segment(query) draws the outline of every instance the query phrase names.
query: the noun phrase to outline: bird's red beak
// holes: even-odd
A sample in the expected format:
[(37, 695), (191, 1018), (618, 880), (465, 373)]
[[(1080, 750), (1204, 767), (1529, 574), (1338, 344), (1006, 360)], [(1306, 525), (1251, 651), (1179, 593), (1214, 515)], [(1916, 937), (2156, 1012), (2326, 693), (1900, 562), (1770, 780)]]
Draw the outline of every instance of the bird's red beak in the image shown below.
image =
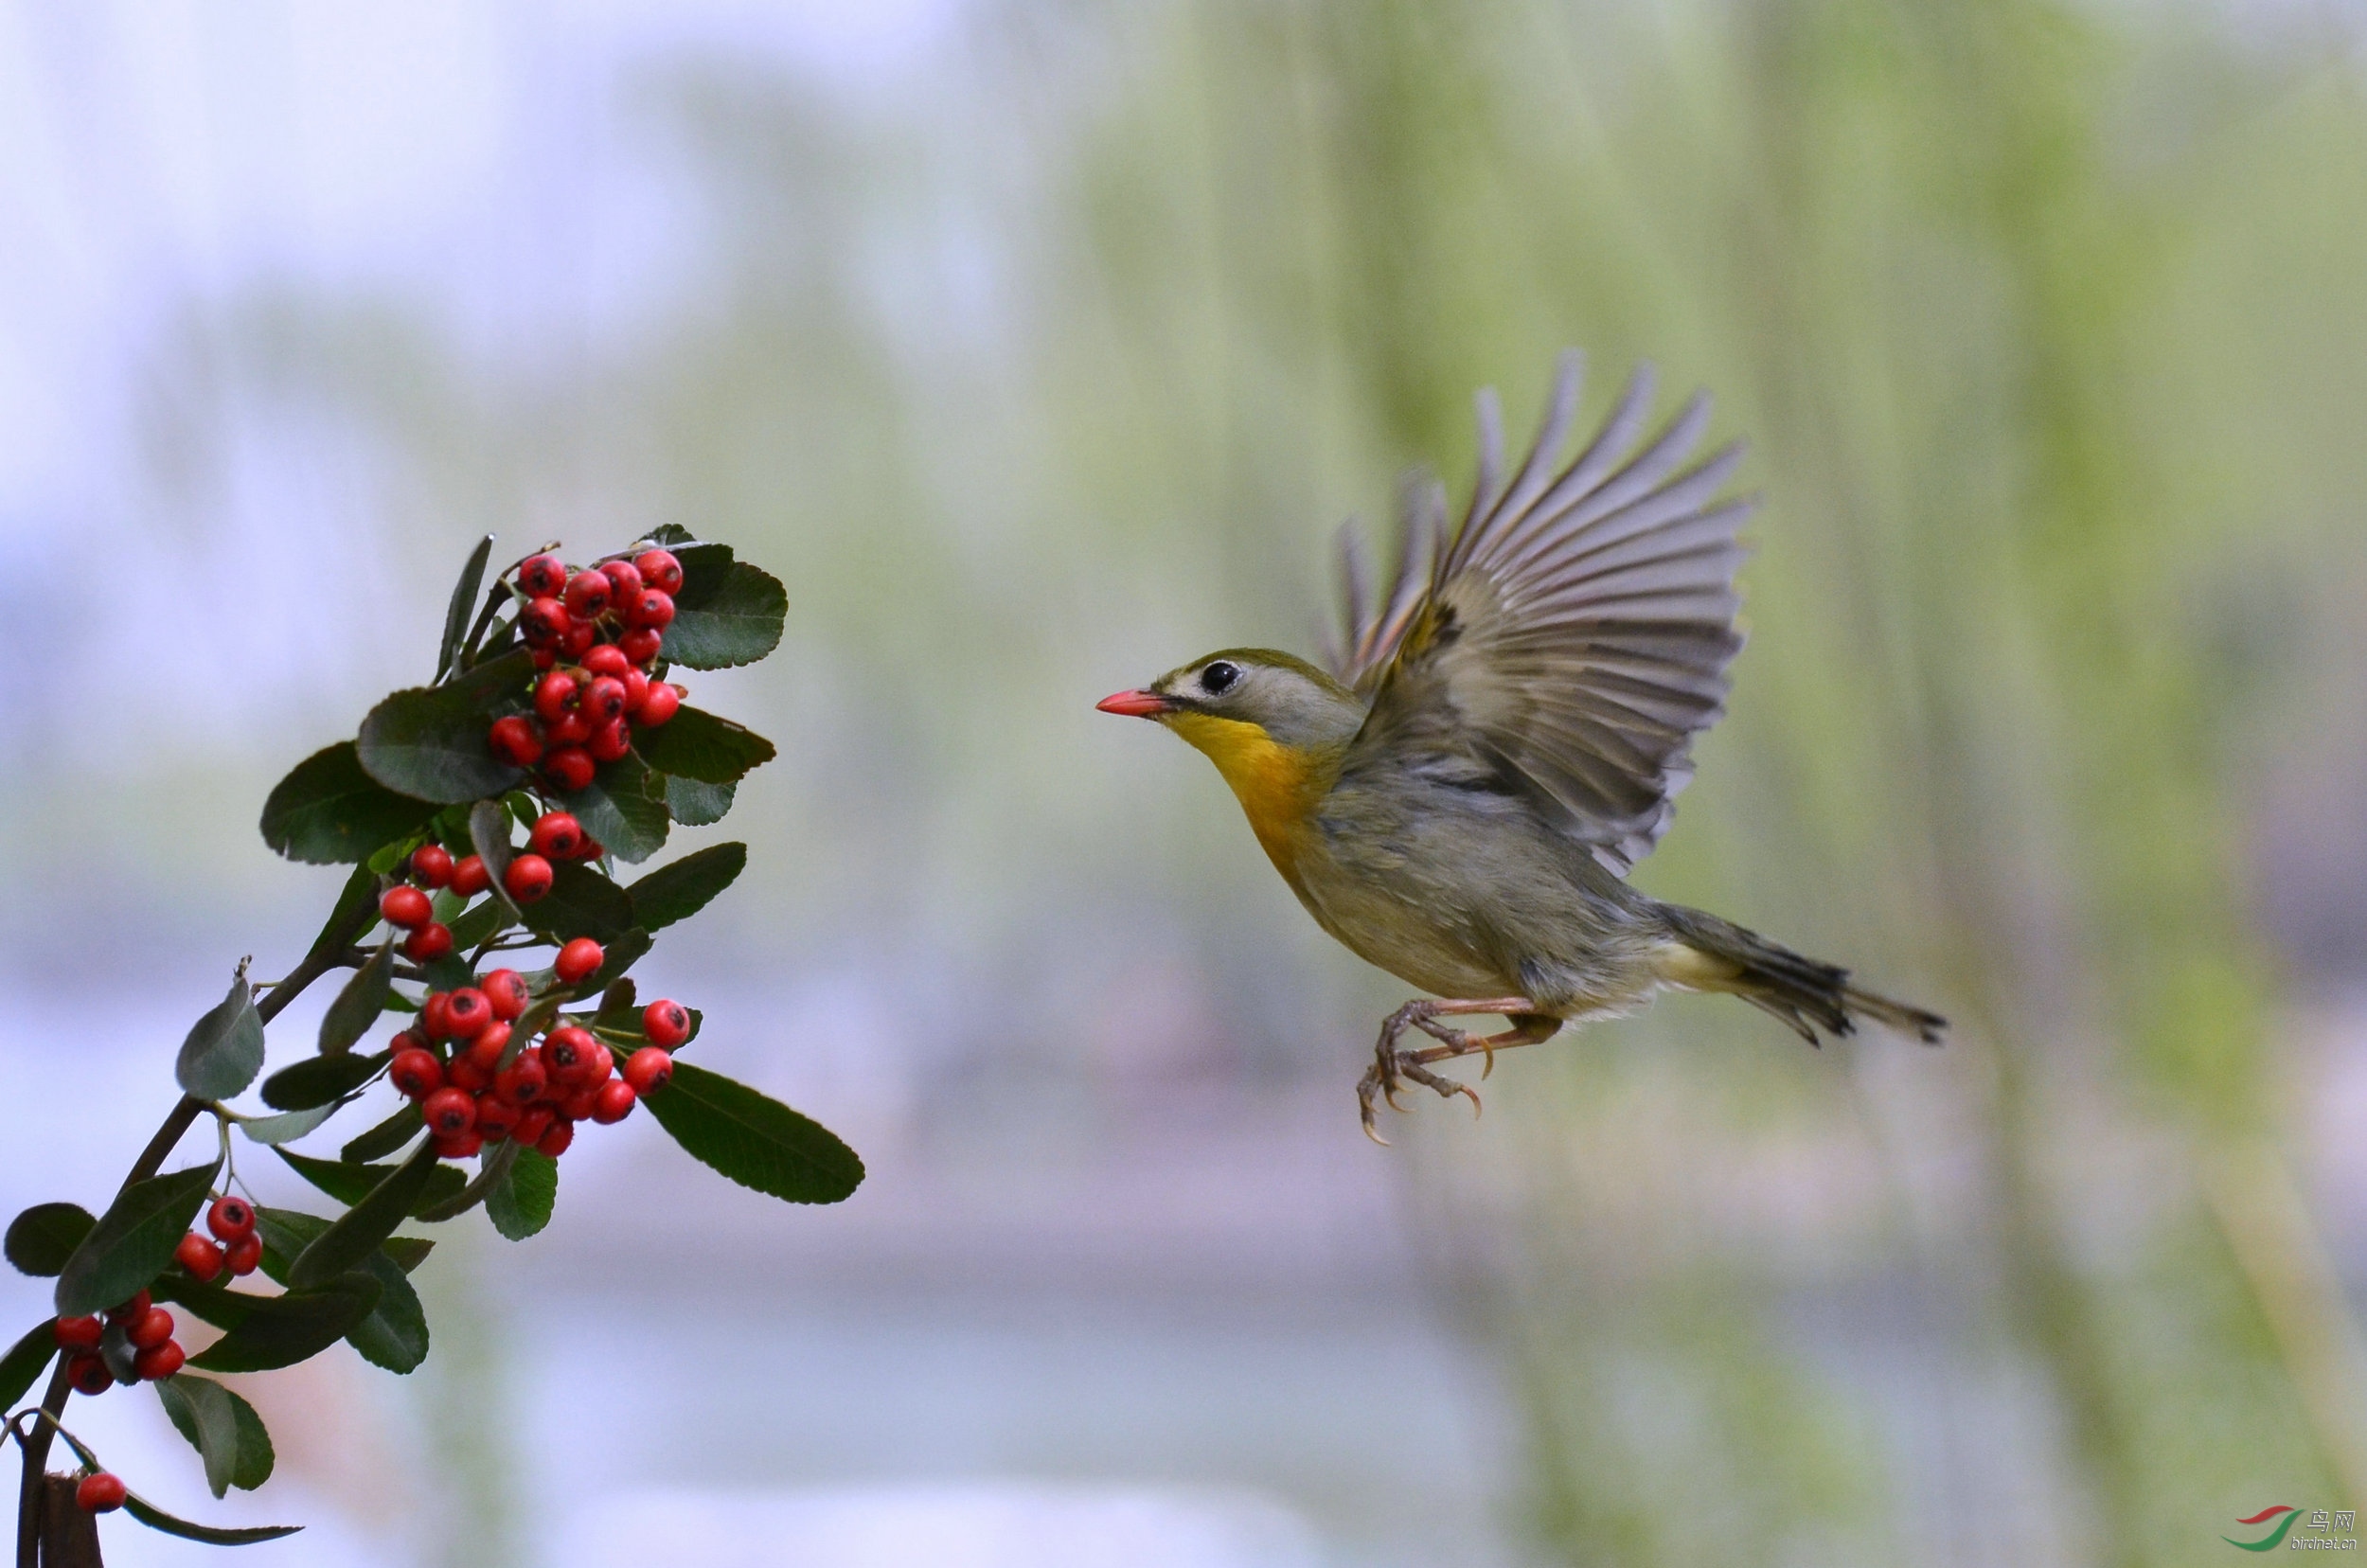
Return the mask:
[(1168, 700), (1153, 691), (1131, 689), (1119, 692), (1104, 699), (1095, 705), (1099, 711), (1125, 716), (1150, 718), (1169, 711), (1173, 705)]

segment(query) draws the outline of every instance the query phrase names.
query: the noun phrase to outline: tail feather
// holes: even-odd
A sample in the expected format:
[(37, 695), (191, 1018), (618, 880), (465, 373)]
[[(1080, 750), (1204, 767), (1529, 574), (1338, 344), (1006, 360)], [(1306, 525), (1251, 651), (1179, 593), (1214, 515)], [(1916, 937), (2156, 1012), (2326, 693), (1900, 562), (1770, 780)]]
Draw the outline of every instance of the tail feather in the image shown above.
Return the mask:
[(1782, 1022), (1812, 1045), (1822, 1044), (1819, 1030), (1839, 1038), (1854, 1033), (1858, 1019), (1867, 1019), (1929, 1044), (1941, 1043), (1948, 1020), (1929, 1010), (1851, 986), (1848, 970), (1804, 956), (1742, 927), (1700, 911), (1664, 905), (1673, 937), (1705, 962), (1689, 963), (1673, 978), (1697, 989), (1728, 991)]

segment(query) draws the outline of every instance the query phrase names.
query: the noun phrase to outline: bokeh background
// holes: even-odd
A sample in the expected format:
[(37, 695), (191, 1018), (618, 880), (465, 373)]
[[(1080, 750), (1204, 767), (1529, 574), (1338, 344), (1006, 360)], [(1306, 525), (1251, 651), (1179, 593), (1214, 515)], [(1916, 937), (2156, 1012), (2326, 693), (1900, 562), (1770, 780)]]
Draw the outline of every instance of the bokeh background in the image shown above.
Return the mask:
[[(202, 1518), (311, 1522), (249, 1563), (882, 1565), (2171, 1564), (2214, 1560), (2259, 1508), (2367, 1506), (2367, 60), (2351, 6), (2153, 0), (1164, 1), (1123, 7), (955, 0), (211, 6), (0, 4), (0, 1204), (103, 1197), (170, 1097), (168, 1054), (240, 954), (290, 963), (339, 880), (269, 856), (253, 821), (276, 776), (430, 668), (444, 593), (474, 536), (605, 549), (664, 521), (734, 543), (791, 585), (781, 653), (697, 688), (783, 743), (721, 829), (755, 850), (750, 875), (643, 968), (708, 1013), (701, 1053), (842, 1130), (874, 1174), (845, 1206), (792, 1211), (713, 1180), (641, 1118), (570, 1153), (554, 1227), (514, 1248), (472, 1218), (423, 1269), (436, 1348), (409, 1381), (339, 1354), (246, 1386), (279, 1437), (280, 1478), (219, 1506), (149, 1399), (77, 1401), (77, 1427), (151, 1497)], [(1336, 523), (1385, 514), (1409, 466), (1468, 483), (1471, 390), (1494, 383), (1525, 425), (1565, 343), (1593, 353), (1592, 410), (1635, 358), (1714, 391), (1763, 493), (1735, 699), (1644, 886), (1742, 919), (1957, 1019), (1945, 1051), (1868, 1036), (1813, 1052), (1746, 1008), (1693, 997), (1503, 1060), (1483, 1119), (1424, 1102), (1380, 1152), (1358, 1136), (1348, 1088), (1400, 987), (1327, 944), (1266, 865), (1206, 763), (1091, 702), (1214, 646), (1315, 643)], [(113, 1561), (182, 1565), (204, 1554), (113, 1522)], [(6, 1275), (0, 1313), (37, 1318), (45, 1286)], [(282, 1059), (309, 1050), (311, 998), (273, 1030)], [(267, 1199), (299, 1190), (251, 1150), (240, 1166)]]

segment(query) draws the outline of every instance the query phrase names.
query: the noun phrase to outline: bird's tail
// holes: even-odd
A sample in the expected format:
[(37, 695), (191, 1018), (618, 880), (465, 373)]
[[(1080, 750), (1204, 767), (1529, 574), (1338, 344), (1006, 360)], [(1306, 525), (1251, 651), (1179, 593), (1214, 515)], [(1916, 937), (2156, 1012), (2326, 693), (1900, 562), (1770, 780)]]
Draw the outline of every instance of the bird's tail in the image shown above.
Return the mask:
[(1667, 980), (1691, 989), (1730, 992), (1783, 1022), (1813, 1045), (1821, 1043), (1819, 1029), (1839, 1037), (1853, 1034), (1857, 1019), (1867, 1019), (1932, 1045), (1941, 1042), (1948, 1021), (1933, 1012), (1853, 987), (1845, 969), (1803, 956), (1751, 931), (1715, 916), (1679, 906), (1663, 905), (1677, 951), (1667, 968)]

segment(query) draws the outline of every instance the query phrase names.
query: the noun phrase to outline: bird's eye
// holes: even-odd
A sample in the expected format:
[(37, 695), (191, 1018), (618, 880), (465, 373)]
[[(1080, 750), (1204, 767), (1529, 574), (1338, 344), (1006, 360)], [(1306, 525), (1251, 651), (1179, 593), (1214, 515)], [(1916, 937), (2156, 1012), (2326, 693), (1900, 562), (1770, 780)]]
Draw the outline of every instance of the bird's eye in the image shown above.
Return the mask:
[(1228, 662), (1219, 661), (1208, 665), (1201, 673), (1200, 684), (1203, 690), (1212, 695), (1220, 695), (1237, 684), (1241, 672), (1237, 667)]

